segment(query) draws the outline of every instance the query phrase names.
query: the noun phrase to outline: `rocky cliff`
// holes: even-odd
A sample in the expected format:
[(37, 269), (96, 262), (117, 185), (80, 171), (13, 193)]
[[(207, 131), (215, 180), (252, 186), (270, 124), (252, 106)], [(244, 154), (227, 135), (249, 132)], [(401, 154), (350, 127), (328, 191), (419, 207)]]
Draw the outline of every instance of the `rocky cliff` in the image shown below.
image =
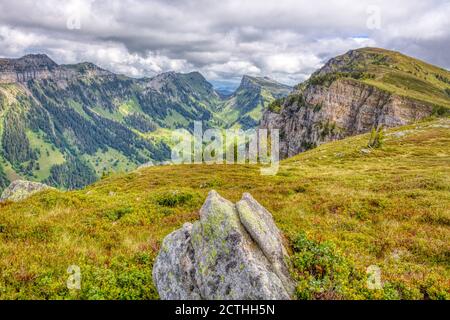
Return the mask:
[(281, 114), (269, 111), (264, 114), (261, 127), (268, 128), (281, 128), (281, 134), (280, 150), (282, 157), (289, 157), (323, 143), (370, 131), (372, 127), (380, 125), (387, 127), (392, 127), (406, 124), (428, 116), (432, 113), (433, 108), (429, 105), (383, 91), (371, 86), (349, 79), (341, 79), (332, 83), (329, 87), (321, 86), (309, 86), (303, 91), (299, 91), (290, 96), (291, 100), (286, 103)]
[(42, 80), (46, 79), (59, 80), (67, 80), (81, 77), (86, 75), (87, 71), (96, 76), (105, 75), (110, 75), (111, 73), (92, 64), (88, 63), (82, 63), (74, 65), (59, 65), (57, 64), (45, 54), (30, 54), (17, 59), (8, 59), (4, 58), (0, 59), (0, 83), (8, 84), (15, 83), (25, 83), (31, 80)]
[[(392, 127), (406, 124), (431, 115), (438, 109), (447, 111), (447, 105), (450, 101), (445, 95), (446, 85), (445, 81), (437, 82), (434, 75), (428, 84), (421, 80), (426, 85), (434, 85), (435, 92), (430, 89), (427, 96), (418, 85), (421, 74), (413, 77), (411, 73), (400, 69), (397, 56), (390, 52), (370, 49), (353, 50), (344, 55), (331, 60), (321, 69), (314, 73), (309, 80), (298, 86), (290, 96), (271, 105), (263, 117), (261, 124), (262, 128), (280, 129), (280, 152), (282, 157), (289, 157), (326, 142), (344, 138), (344, 137), (367, 132), (376, 126)], [(415, 62), (428, 76), (432, 72), (446, 72), (441, 69), (429, 71)], [(388, 82), (394, 76), (405, 81)], [(413, 79), (417, 82), (412, 84)]]

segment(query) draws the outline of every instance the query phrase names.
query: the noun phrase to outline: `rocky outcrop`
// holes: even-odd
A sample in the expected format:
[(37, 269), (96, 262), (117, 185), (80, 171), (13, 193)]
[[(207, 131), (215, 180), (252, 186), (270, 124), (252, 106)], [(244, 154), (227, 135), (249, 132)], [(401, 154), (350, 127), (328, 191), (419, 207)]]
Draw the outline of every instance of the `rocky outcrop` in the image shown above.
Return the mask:
[(264, 111), (269, 103), (276, 99), (285, 97), (292, 91), (292, 87), (279, 83), (267, 77), (255, 77), (244, 75), (239, 86), (233, 94), (227, 98), (219, 112), (227, 121), (226, 127), (230, 128), (237, 125), (242, 129), (246, 130), (258, 127)]
[(111, 74), (107, 71), (102, 69), (92, 64), (86, 63), (82, 63), (74, 65), (59, 65), (57, 64), (45, 54), (30, 54), (17, 59), (8, 59), (4, 58), (0, 59), (0, 83), (25, 83), (30, 80), (42, 80), (46, 79), (59, 80), (66, 80), (89, 76), (107, 76)]
[(16, 180), (11, 183), (9, 187), (4, 190), (0, 198), (0, 201), (7, 201), (5, 200), (14, 201), (20, 201), (25, 199), (38, 192), (46, 190), (52, 188), (42, 183), (40, 183), (21, 180)]
[(165, 238), (153, 269), (153, 279), (161, 298), (173, 300), (220, 299), (234, 300), (239, 299), (290, 299), (294, 289), (294, 283), (290, 276), (288, 268), (288, 256), (282, 242), (281, 235), (274, 222), (270, 213), (252, 198), (250, 194), (245, 194), (236, 205), (225, 199), (215, 191), (211, 191), (200, 211), (200, 220), (192, 224), (188, 223)]
[(323, 143), (367, 132), (376, 127), (382, 126), (388, 128), (407, 124), (434, 114), (439, 115), (449, 114), (450, 100), (443, 87), (449, 84), (450, 72), (397, 52), (378, 48), (360, 48), (330, 59), (324, 66), (312, 74), (308, 80), (296, 86), (295, 91), (285, 99), (275, 101), (264, 115), (260, 127), (280, 130), (280, 154), (282, 158), (292, 156)]
[(348, 136), (369, 132), (372, 128), (381, 125), (385, 127), (393, 127), (407, 124), (432, 114), (433, 109), (430, 105), (387, 92), (353, 79), (344, 78), (336, 80), (329, 85), (310, 85), (295, 92), (287, 99), (280, 113), (267, 111), (264, 115), (261, 124), (261, 128), (280, 129), (280, 156), (284, 158), (292, 156), (323, 143), (344, 138)]

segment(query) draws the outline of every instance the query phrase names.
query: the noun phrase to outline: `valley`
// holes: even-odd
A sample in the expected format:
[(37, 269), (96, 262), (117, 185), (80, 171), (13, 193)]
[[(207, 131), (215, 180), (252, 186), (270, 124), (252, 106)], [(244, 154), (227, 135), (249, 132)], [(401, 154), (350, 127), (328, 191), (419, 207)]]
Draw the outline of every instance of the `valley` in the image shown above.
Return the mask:
[(158, 162), (169, 160), (172, 131), (179, 128), (191, 130), (195, 121), (202, 121), (206, 127), (212, 126), (222, 128), (234, 127), (248, 129), (256, 127), (269, 103), (288, 94), (291, 88), (267, 78), (243, 77), (241, 85), (233, 95), (224, 98), (218, 94), (210, 83), (198, 72), (183, 74), (172, 72), (164, 73), (151, 78), (136, 79), (114, 74), (88, 62), (74, 65), (58, 65), (46, 55), (30, 55), (17, 59), (0, 59), (0, 125), (1, 140), (0, 173), (0, 190), (17, 177), (30, 180), (40, 181), (64, 189), (80, 188), (93, 182), (103, 175), (115, 172), (132, 170), (149, 161)]

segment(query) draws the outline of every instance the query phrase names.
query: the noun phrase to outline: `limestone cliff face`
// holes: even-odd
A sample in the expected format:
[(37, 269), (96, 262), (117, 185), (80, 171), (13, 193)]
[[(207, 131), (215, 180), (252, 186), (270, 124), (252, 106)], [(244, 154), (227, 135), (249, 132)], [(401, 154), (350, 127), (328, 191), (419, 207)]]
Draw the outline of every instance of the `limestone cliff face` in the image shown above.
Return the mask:
[(261, 124), (262, 128), (280, 129), (280, 154), (283, 158), (292, 156), (323, 143), (370, 131), (372, 127), (380, 125), (387, 127), (392, 127), (406, 124), (430, 115), (433, 109), (430, 105), (387, 92), (359, 81), (347, 78), (340, 78), (327, 85), (309, 85), (300, 88), (288, 97), (279, 113), (268, 111), (264, 114)]
[(32, 54), (16, 59), (0, 59), (0, 83), (25, 83), (30, 80), (42, 80), (46, 79), (59, 80), (66, 80), (88, 75), (110, 75), (108, 71), (101, 69), (90, 63), (83, 63), (75, 65), (58, 65), (45, 54)]

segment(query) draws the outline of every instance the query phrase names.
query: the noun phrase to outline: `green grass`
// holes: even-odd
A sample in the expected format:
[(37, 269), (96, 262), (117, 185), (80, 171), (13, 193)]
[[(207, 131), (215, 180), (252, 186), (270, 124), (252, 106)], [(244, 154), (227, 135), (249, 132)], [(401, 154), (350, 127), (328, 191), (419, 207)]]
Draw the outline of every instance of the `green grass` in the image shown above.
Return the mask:
[(96, 174), (100, 177), (104, 174), (109, 174), (113, 172), (126, 172), (131, 170), (137, 167), (137, 164), (134, 163), (120, 152), (114, 149), (109, 148), (107, 151), (99, 150), (93, 155), (89, 155), (87, 154), (83, 156), (92, 166), (95, 170)]
[(58, 165), (64, 163), (65, 161), (63, 154), (51, 144), (43, 140), (41, 135), (29, 130), (26, 133), (29, 140), (31, 148), (39, 150), (39, 156), (37, 161), (39, 164), (39, 170), (34, 170), (33, 172), (37, 180), (42, 181), (48, 178), (50, 174), (51, 167), (54, 165)]
[(136, 98), (132, 98), (119, 106), (119, 112), (124, 116), (131, 115), (129, 114), (135, 113), (142, 114), (143, 112)]
[(334, 58), (341, 63), (334, 66), (332, 72), (326, 75), (318, 76), (313, 75), (309, 81), (299, 85), (301, 87), (310, 83), (314, 83), (323, 78), (328, 78), (332, 81), (347, 74), (354, 79), (357, 74), (358, 80), (386, 91), (417, 100), (436, 106), (440, 106), (450, 110), (450, 98), (446, 92), (450, 89), (450, 73), (449, 71), (394, 51), (376, 48), (362, 48), (355, 51), (359, 54), (356, 58), (351, 59), (348, 54)]
[[(366, 63), (366, 72), (376, 74), (375, 79), (366, 79), (362, 81), (385, 90), (418, 100), (450, 108), (450, 99), (445, 93), (445, 88), (450, 88), (450, 83), (439, 80), (438, 76), (445, 79), (450, 79), (450, 72), (422, 61), (404, 55), (397, 52), (373, 48), (361, 49), (371, 56)], [(376, 57), (386, 57), (386, 62), (381, 64), (376, 64)]]
[(71, 107), (81, 115), (82, 117), (91, 122), (93, 121), (90, 117), (83, 109), (82, 105), (78, 102), (74, 101), (73, 99), (69, 99), (68, 103), (70, 107)]
[(164, 121), (167, 126), (171, 128), (187, 126), (189, 124), (188, 120), (175, 110), (170, 109), (168, 112), (168, 115), (165, 117)]
[(9, 181), (12, 181), (23, 178), (12, 168), (12, 167), (10, 163), (2, 157), (0, 155), (0, 163), (2, 164), (4, 172), (6, 176)]
[[(293, 272), (298, 282), (297, 298), (400, 299), (448, 299), (450, 287), (450, 176), (450, 119), (421, 122), (385, 132), (383, 146), (366, 153), (360, 151), (367, 147), (370, 133), (322, 145), (315, 149), (283, 161), (277, 176), (261, 176), (258, 167), (249, 165), (187, 165), (154, 167), (109, 177), (82, 190), (69, 192), (48, 191), (35, 195), (22, 203), (0, 203), (0, 299), (153, 299), (158, 297), (151, 276), (152, 266), (163, 238), (186, 222), (198, 219), (198, 211), (211, 188), (232, 201), (240, 200), (243, 192), (249, 192), (274, 215), (275, 222), (285, 235), (295, 268)], [(66, 289), (67, 269), (71, 264), (80, 266), (82, 274), (81, 291)], [(366, 269), (372, 265), (380, 267), (383, 290), (368, 290), (366, 286)]]

